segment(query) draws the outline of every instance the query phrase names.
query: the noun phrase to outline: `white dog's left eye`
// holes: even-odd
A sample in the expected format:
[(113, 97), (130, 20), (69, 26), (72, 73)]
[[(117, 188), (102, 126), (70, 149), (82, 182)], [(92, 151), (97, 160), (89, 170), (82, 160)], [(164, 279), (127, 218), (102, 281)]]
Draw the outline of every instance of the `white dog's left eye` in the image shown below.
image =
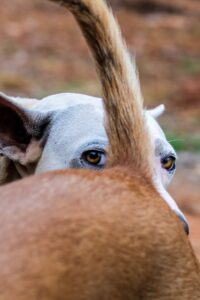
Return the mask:
[(172, 171), (175, 170), (176, 166), (176, 157), (175, 157), (171, 155), (169, 156), (164, 157), (161, 161), (162, 167), (168, 171)]

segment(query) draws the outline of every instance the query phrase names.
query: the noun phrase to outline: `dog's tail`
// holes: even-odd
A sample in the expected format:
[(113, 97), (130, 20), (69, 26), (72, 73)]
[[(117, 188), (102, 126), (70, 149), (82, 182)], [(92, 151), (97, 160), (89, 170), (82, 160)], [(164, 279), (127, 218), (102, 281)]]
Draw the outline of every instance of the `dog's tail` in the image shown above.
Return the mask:
[(140, 86), (135, 63), (131, 58), (123, 41), (119, 27), (112, 13), (103, 0), (50, 0), (61, 4), (70, 10), (75, 17), (88, 43), (94, 57), (101, 83), (103, 92), (104, 104), (106, 112), (106, 129), (109, 140), (109, 148), (107, 161), (108, 165), (116, 166), (117, 165), (134, 164), (135, 166), (151, 172), (151, 167), (152, 163), (150, 163), (151, 149), (149, 136), (145, 124), (143, 109), (143, 101), (140, 89)]

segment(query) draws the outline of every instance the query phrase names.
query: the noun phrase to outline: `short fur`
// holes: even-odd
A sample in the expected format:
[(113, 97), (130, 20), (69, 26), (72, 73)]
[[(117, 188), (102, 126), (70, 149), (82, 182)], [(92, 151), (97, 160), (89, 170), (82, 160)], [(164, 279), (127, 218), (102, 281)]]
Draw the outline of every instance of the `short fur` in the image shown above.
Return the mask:
[(162, 200), (149, 181), (139, 174), (129, 175), (121, 169), (112, 169), (99, 172), (84, 170), (76, 170), (55, 171), (51, 173), (37, 175), (1, 188), (0, 223), (0, 296), (2, 300), (95, 300), (200, 300), (200, 269), (187, 238), (177, 218)]
[[(75, 300), (130, 300), (187, 300), (200, 298), (200, 269), (187, 238), (178, 219), (162, 200), (155, 188), (149, 175), (150, 166), (146, 167), (145, 163), (150, 163), (143, 154), (139, 154), (142, 163), (137, 163), (140, 144), (134, 152), (130, 153), (126, 146), (118, 143), (124, 139), (130, 144), (130, 138), (124, 137), (124, 132), (129, 130), (122, 114), (121, 126), (115, 130), (118, 139), (115, 143), (116, 134), (112, 135), (108, 126), (114, 122), (115, 110), (122, 112), (118, 106), (124, 106), (124, 112), (129, 106), (129, 101), (133, 101), (131, 107), (136, 102), (132, 95), (122, 103), (121, 93), (117, 92), (121, 87), (121, 82), (117, 83), (113, 91), (113, 87), (105, 89), (108, 95), (105, 99), (112, 99), (110, 108), (106, 108), (108, 122), (107, 127), (111, 144), (110, 165), (116, 162), (115, 157), (121, 150), (111, 148), (115, 145), (126, 150), (127, 158), (131, 165), (123, 162), (99, 173), (87, 170), (71, 170), (59, 171), (36, 176), (1, 188), (0, 223), (0, 299), (5, 300), (54, 300), (58, 299)], [(82, 10), (82, 14), (88, 16), (88, 10), (92, 7), (90, 19), (95, 15), (95, 6), (98, 12), (102, 11), (107, 12), (105, 6), (101, 0), (91, 1), (86, 0), (66, 1), (65, 3), (86, 8)], [(136, 136), (140, 132), (142, 140), (145, 136), (146, 131), (139, 105), (135, 105), (141, 121), (137, 123)], [(129, 135), (135, 138), (134, 126)], [(93, 33), (95, 35), (95, 27), (90, 27)], [(113, 93), (117, 94), (116, 98), (112, 98)], [(128, 85), (126, 78), (121, 78)], [(108, 31), (104, 31), (105, 38)]]
[[(104, 115), (102, 99), (85, 95), (78, 94), (64, 93), (52, 95), (39, 100), (26, 98), (10, 97), (4, 94), (0, 93), (0, 114), (3, 114), (2, 110), (12, 102), (12, 110), (7, 111), (7, 119), (0, 119), (0, 152), (3, 156), (0, 159), (0, 185), (9, 182), (13, 181), (13, 179), (22, 178), (35, 173), (39, 173), (55, 169), (70, 168), (87, 168), (100, 169), (104, 167), (105, 163), (92, 166), (82, 161), (85, 151), (100, 149), (105, 157), (108, 141), (103, 123)], [(155, 171), (161, 179), (163, 186), (167, 187), (173, 176), (175, 169), (169, 170), (163, 168), (162, 163), (163, 159), (172, 156), (176, 161), (176, 154), (173, 148), (167, 140), (156, 119), (163, 113), (164, 107), (161, 105), (151, 110), (145, 110), (144, 112), (148, 126), (151, 142), (154, 148), (154, 154), (151, 162)], [(35, 137), (31, 136), (26, 145), (26, 151), (22, 150), (22, 146), (19, 142), (17, 127), (19, 127), (20, 118), (15, 115), (18, 123), (8, 121), (10, 114), (13, 120), (13, 112), (17, 111), (17, 107), (27, 115), (29, 119), (29, 126), (34, 126), (36, 130), (41, 133), (37, 141), (39, 149), (37, 156), (31, 157), (33, 145), (37, 146), (34, 142)], [(49, 120), (44, 128), (43, 120)], [(21, 120), (25, 127), (28, 122)], [(16, 144), (19, 148), (16, 154)], [(30, 129), (26, 127), (24, 133)], [(14, 141), (10, 145), (10, 139)], [(10, 151), (15, 149), (15, 153)], [(40, 122), (37, 121), (40, 117)]]
[[(105, 109), (107, 113), (107, 120), (106, 129), (109, 141), (109, 156), (108, 165), (114, 165), (120, 163), (124, 165), (125, 162), (130, 163), (133, 161), (132, 157), (137, 157), (137, 163), (135, 160), (134, 163), (140, 165), (143, 171), (148, 165), (146, 172), (151, 173), (149, 166), (148, 159), (152, 156), (148, 133), (144, 125), (144, 118), (142, 113), (143, 109), (143, 103), (135, 65), (132, 63), (124, 42), (121, 37), (121, 33), (112, 14), (108, 9), (104, 1), (79, 1), (73, 0), (69, 1), (51, 0), (57, 2), (68, 8), (73, 14), (78, 22), (92, 52), (95, 60), (98, 74), (101, 82), (104, 99), (109, 101), (104, 101)], [(132, 134), (134, 131), (134, 137)]]

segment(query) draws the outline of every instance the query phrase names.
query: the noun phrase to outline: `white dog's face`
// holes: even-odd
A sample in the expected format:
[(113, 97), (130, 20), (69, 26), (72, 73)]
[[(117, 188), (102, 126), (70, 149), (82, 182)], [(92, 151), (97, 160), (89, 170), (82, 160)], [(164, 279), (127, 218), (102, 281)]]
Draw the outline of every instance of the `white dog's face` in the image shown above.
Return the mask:
[[(105, 155), (108, 142), (104, 127), (104, 117), (102, 103), (101, 99), (81, 95), (71, 94), (62, 94), (55, 96), (50, 96), (43, 100), (43, 108), (39, 104), (38, 109), (48, 110), (49, 107), (52, 107), (52, 101), (55, 107), (61, 106), (59, 111), (58, 108), (54, 116), (52, 114), (52, 122), (53, 126), (50, 127), (48, 138), (39, 161), (36, 168), (36, 172), (42, 172), (46, 170), (62, 168), (85, 168), (100, 169), (104, 167), (105, 163)], [(169, 184), (175, 171), (176, 163), (176, 154), (172, 146), (168, 143), (162, 130), (153, 116), (154, 111), (147, 111), (146, 115), (152, 143), (155, 148), (155, 155), (154, 162), (156, 171), (160, 177), (162, 182), (165, 187)]]
[[(39, 173), (51, 170), (67, 168), (87, 168), (99, 170), (105, 167), (106, 155), (106, 150), (108, 142), (104, 126), (104, 112), (101, 99), (78, 94), (65, 94), (51, 95), (39, 101), (35, 99), (12, 98), (0, 93), (0, 155), (2, 156), (0, 164), (0, 184), (6, 183), (18, 178), (22, 178), (34, 173)], [(164, 106), (159, 106), (153, 110), (145, 111), (145, 114), (152, 144), (154, 148), (154, 155), (152, 162), (155, 172), (153, 180), (157, 189), (168, 204), (176, 213), (179, 217), (185, 220), (184, 216), (178, 207), (176, 203), (166, 191), (165, 188), (171, 181), (176, 168), (176, 154), (173, 148), (167, 141), (163, 132), (155, 119), (158, 116), (163, 112)]]
[[(40, 101), (20, 98), (13, 98), (0, 95), (0, 113), (5, 116), (0, 122), (0, 153), (7, 157), (14, 162), (15, 166), (21, 177), (34, 173), (39, 173), (51, 170), (67, 168), (85, 168), (100, 169), (104, 167), (106, 158), (105, 155), (108, 142), (104, 127), (104, 115), (101, 99), (84, 95), (62, 93), (64, 94), (53, 95), (45, 98)], [(176, 163), (176, 154), (172, 146), (168, 143), (162, 130), (156, 121), (156, 117), (163, 113), (164, 108), (162, 106), (145, 112), (148, 126), (152, 143), (155, 150), (154, 165), (155, 172), (165, 187), (169, 184), (175, 171)]]
[(162, 183), (164, 187), (167, 187), (170, 183), (172, 179), (176, 169), (176, 164), (177, 156), (175, 151), (171, 145), (166, 139), (165, 135), (161, 128), (152, 115), (153, 111), (147, 111), (147, 125), (150, 131), (150, 134), (152, 142), (154, 149), (154, 169), (157, 174), (158, 177)]

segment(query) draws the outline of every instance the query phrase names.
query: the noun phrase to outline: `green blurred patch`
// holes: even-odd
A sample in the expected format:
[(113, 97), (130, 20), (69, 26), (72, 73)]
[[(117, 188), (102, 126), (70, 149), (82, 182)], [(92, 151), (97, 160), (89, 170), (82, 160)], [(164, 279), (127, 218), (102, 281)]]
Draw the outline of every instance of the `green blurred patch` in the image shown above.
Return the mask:
[(200, 59), (198, 58), (186, 58), (182, 59), (179, 63), (180, 68), (185, 72), (186, 72), (192, 75), (200, 74)]
[(200, 152), (200, 135), (198, 138), (197, 136), (183, 135), (172, 133), (166, 133), (166, 135), (167, 139), (177, 152), (186, 151), (196, 152)]

